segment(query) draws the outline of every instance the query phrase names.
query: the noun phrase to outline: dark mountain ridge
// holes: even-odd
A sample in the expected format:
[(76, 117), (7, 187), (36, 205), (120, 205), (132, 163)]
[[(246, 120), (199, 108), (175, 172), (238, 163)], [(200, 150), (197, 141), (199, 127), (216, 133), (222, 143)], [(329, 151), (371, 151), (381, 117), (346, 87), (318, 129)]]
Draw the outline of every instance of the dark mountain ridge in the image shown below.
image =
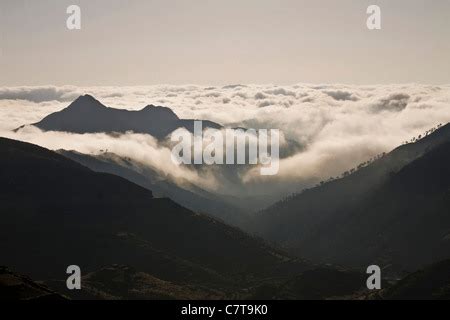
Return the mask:
[[(110, 133), (114, 132), (123, 133), (130, 131), (137, 133), (144, 133), (149, 134), (158, 139), (162, 139), (172, 132), (179, 128), (185, 128), (192, 133), (194, 129), (194, 120), (188, 119), (180, 119), (170, 108), (158, 106), (149, 105), (138, 111), (134, 111), (110, 108), (105, 106), (93, 97), (89, 95), (82, 95), (74, 101), (66, 108), (58, 112), (53, 113), (47, 116), (39, 122), (33, 125), (45, 131), (59, 131), (83, 134), (84, 133), (99, 133), (103, 132)], [(218, 129), (222, 127), (219, 124), (209, 121), (203, 121), (203, 127), (215, 128)], [(23, 127), (21, 127), (15, 130), (19, 130)]]
[(435, 263), (424, 268), (409, 275), (394, 285), (369, 296), (370, 299), (399, 300), (450, 300), (450, 260), (446, 260)]
[(261, 241), (207, 216), (195, 213), (165, 198), (157, 199), (153, 197), (152, 192), (117, 176), (95, 172), (54, 152), (31, 144), (0, 138), (0, 200), (2, 204), (0, 212), (0, 251), (2, 255), (2, 264), (40, 280), (65, 278), (65, 271), (68, 265), (76, 264), (81, 267), (83, 274), (99, 270), (104, 266), (116, 264), (127, 265), (163, 280), (183, 284), (206, 286), (224, 291), (230, 290), (262, 278), (284, 277), (301, 271), (310, 266), (297, 259), (292, 259), (281, 251), (273, 248)]
[(239, 226), (244, 224), (250, 217), (242, 210), (223, 201), (217, 196), (209, 192), (191, 184), (187, 180), (184, 188), (164, 177), (154, 170), (148, 167), (144, 167), (131, 159), (127, 159), (111, 153), (105, 153), (98, 155), (91, 155), (83, 154), (75, 151), (57, 150), (58, 153), (83, 165), (94, 171), (108, 173), (120, 176), (147, 189), (152, 190), (155, 197), (168, 197), (183, 206), (195, 212), (207, 214), (234, 226)]
[(0, 266), (0, 300), (20, 300), (41, 301), (45, 301), (66, 300), (67, 298), (61, 295), (42, 284), (39, 284), (27, 277), (16, 273), (3, 266)]
[[(376, 263), (383, 265), (394, 264), (397, 271), (403, 269), (412, 270), (434, 261), (445, 258), (446, 250), (450, 251), (449, 243), (440, 241), (439, 237), (445, 237), (450, 231), (448, 185), (450, 178), (448, 166), (449, 158), (450, 125), (447, 124), (419, 141), (399, 147), (380, 159), (348, 176), (305, 191), (285, 201), (278, 203), (259, 214), (254, 223), (254, 229), (266, 238), (292, 249), (303, 256), (317, 262), (336, 263), (348, 266), (358, 266)], [(416, 249), (414, 253), (411, 248), (414, 243)]]

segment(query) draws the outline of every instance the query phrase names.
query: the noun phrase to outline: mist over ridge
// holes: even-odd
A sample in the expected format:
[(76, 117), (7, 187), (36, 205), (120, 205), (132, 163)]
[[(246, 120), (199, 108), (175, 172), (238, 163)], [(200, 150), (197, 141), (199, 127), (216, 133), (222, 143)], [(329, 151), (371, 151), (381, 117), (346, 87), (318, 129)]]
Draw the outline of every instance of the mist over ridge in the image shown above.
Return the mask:
[[(288, 86), (256, 85), (200, 86), (196, 85), (176, 86), (167, 85), (127, 87), (76, 87), (72, 86), (12, 87), (0, 87), (0, 110), (3, 120), (0, 124), (0, 131), (3, 136), (34, 143), (53, 149), (65, 149), (94, 154), (107, 149), (122, 156), (128, 156), (177, 179), (187, 179), (207, 189), (220, 193), (234, 191), (238, 194), (257, 196), (271, 194), (276, 198), (312, 185), (330, 177), (334, 177), (383, 152), (388, 152), (405, 141), (419, 135), (438, 124), (450, 121), (450, 86), (406, 85), (376, 85), (370, 86), (297, 84)], [(128, 133), (112, 136), (101, 133), (75, 134), (52, 132), (41, 132), (38, 128), (29, 127), (16, 133), (10, 131), (22, 125), (38, 122), (51, 113), (65, 109), (73, 100), (85, 94), (90, 94), (110, 108), (133, 110), (142, 110), (149, 105), (160, 105), (170, 109), (178, 118), (207, 120), (229, 127), (280, 129), (284, 137), (280, 152), (282, 157), (279, 175), (271, 177), (260, 177), (257, 168), (243, 168), (231, 177), (219, 167), (198, 170), (190, 167), (176, 167), (168, 162), (170, 150), (151, 136), (140, 133)]]

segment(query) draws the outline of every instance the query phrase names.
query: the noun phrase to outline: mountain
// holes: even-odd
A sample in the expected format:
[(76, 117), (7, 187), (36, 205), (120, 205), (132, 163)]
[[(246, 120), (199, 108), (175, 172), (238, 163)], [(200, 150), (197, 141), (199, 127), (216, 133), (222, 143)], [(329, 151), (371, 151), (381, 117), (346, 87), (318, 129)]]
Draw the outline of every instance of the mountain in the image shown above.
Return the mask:
[(0, 266), (0, 300), (30, 300), (34, 301), (59, 300), (66, 300), (67, 298), (61, 295), (42, 284), (39, 284), (27, 277), (16, 273), (3, 266)]
[(153, 197), (152, 192), (120, 177), (109, 174), (95, 172), (54, 152), (31, 144), (0, 138), (0, 200), (2, 204), (0, 214), (0, 250), (3, 264), (39, 280), (64, 280), (66, 267), (73, 264), (79, 265), (84, 275), (101, 270), (105, 266), (117, 264), (129, 266), (154, 278), (184, 286), (205, 287), (219, 291), (224, 295), (267, 279), (285, 278), (307, 269), (310, 265), (298, 259), (294, 259), (261, 241), (205, 215), (192, 212), (169, 199)]
[(370, 296), (371, 299), (400, 300), (450, 300), (450, 260), (444, 260), (426, 267), (409, 275), (392, 286), (382, 290), (380, 292)]
[[(159, 279), (147, 273), (136, 270), (131, 267), (123, 265), (112, 265), (103, 267), (97, 271), (91, 272), (82, 277), (81, 281), (82, 285), (82, 290), (74, 290), (67, 293), (72, 299), (93, 300), (115, 300), (119, 299), (134, 300), (150, 299), (153, 300), (183, 300), (214, 299), (214, 300), (227, 298), (222, 291), (206, 288), (201, 286), (181, 285)], [(65, 280), (50, 280), (45, 283), (59, 292), (67, 292)]]
[(184, 207), (196, 212), (207, 214), (235, 226), (240, 226), (247, 222), (249, 217), (244, 211), (221, 200), (218, 196), (189, 183), (188, 181), (184, 182), (182, 187), (162, 176), (157, 172), (148, 167), (144, 166), (129, 158), (124, 158), (112, 153), (105, 153), (98, 155), (90, 155), (84, 154), (74, 151), (58, 150), (57, 152), (64, 156), (73, 160), (89, 168), (94, 171), (108, 173), (120, 176), (134, 183), (152, 191), (155, 197), (168, 197)]
[(314, 300), (337, 299), (348, 299), (352, 296), (357, 296), (367, 291), (366, 284), (366, 274), (357, 271), (341, 269), (334, 267), (322, 266), (305, 271), (281, 284), (277, 285), (264, 284), (256, 288), (253, 293), (252, 299), (263, 300), (271, 299), (280, 300)]
[(397, 272), (405, 270), (415, 270), (424, 265), (447, 258), (450, 251), (450, 199), (449, 195), (450, 179), (450, 125), (448, 124), (418, 142), (401, 146), (373, 163), (345, 177), (308, 190), (273, 206), (260, 213), (254, 223), (254, 229), (267, 238), (315, 262), (333, 263), (355, 267), (361, 267), (376, 264), (389, 267)]
[[(84, 95), (79, 97), (66, 108), (58, 112), (53, 113), (47, 116), (39, 122), (33, 125), (45, 131), (62, 131), (82, 134), (83, 133), (116, 132), (123, 133), (127, 131), (132, 131), (136, 133), (144, 133), (149, 134), (158, 139), (162, 139), (175, 130), (179, 128), (185, 128), (193, 133), (194, 125), (194, 120), (181, 119), (170, 109), (165, 107), (149, 105), (138, 111), (131, 111), (127, 110), (110, 108), (105, 106), (93, 97), (89, 95)], [(219, 124), (209, 121), (203, 121), (203, 128), (222, 128)]]

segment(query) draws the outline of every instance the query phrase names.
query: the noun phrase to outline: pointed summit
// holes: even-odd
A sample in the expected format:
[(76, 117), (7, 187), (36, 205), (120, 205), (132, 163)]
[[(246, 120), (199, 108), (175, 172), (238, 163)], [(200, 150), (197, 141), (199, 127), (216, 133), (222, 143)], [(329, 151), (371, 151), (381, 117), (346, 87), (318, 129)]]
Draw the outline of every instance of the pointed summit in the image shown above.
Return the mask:
[(107, 108), (101, 102), (96, 99), (91, 95), (87, 94), (79, 96), (79, 97), (75, 100), (68, 106), (68, 110), (70, 108)]
[(89, 94), (84, 94), (86, 95), (82, 95), (78, 98), (80, 99), (89, 100), (97, 101), (93, 96)]

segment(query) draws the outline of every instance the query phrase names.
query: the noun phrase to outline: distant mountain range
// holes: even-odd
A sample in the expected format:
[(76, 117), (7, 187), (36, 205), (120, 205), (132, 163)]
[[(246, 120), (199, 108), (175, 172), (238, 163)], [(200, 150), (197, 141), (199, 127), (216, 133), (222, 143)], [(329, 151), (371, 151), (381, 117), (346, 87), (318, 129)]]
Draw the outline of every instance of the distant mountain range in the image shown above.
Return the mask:
[[(55, 152), (30, 144), (0, 137), (0, 220), (0, 240), (1, 264), (10, 268), (0, 267), (0, 294), (26, 299), (66, 298), (115, 299), (322, 299), (345, 298), (356, 299), (449, 298), (450, 213), (450, 123), (412, 143), (408, 143), (335, 179), (285, 199), (251, 216), (241, 203), (208, 192), (191, 184), (178, 185), (151, 168), (142, 167), (132, 159), (105, 152), (97, 156), (62, 150)], [(169, 108), (149, 106), (137, 112), (108, 108), (91, 96), (85, 95), (78, 98), (64, 110), (51, 114), (34, 125), (44, 130), (63, 131), (76, 133), (125, 132), (147, 133), (162, 140), (175, 129), (182, 128), (192, 131), (194, 120), (179, 119)], [(375, 293), (365, 291), (366, 267), (373, 264), (381, 265), (383, 277), (390, 279), (382, 291)], [(65, 268), (73, 263), (82, 266), (84, 292), (68, 292), (65, 288)], [(204, 127), (221, 128), (219, 124), (204, 121)], [(259, 197), (246, 202), (262, 204)], [(229, 225), (238, 225), (254, 236)], [(45, 286), (19, 274), (27, 274)]]
[[(83, 134), (88, 133), (103, 133), (110, 134), (130, 132), (150, 134), (164, 144), (164, 140), (169, 134), (178, 129), (184, 128), (193, 134), (195, 119), (180, 119), (171, 109), (166, 107), (149, 105), (138, 111), (109, 108), (90, 95), (81, 95), (63, 110), (50, 114), (37, 123), (29, 124), (45, 131), (53, 131)], [(174, 184), (163, 186), (163, 181), (159, 181), (157, 186), (153, 184), (152, 188), (172, 198), (184, 206), (194, 210), (210, 213), (213, 205), (217, 214), (213, 215), (233, 224), (239, 223), (235, 218), (239, 220), (242, 212), (253, 212), (264, 208), (276, 201), (284, 194), (284, 190), (273, 193), (260, 191), (258, 194), (245, 196), (245, 188), (240, 183), (242, 174), (248, 169), (249, 165), (229, 165), (220, 167), (220, 174), (235, 187), (239, 187), (242, 192), (238, 196), (207, 193), (204, 189), (193, 193), (189, 189), (178, 187)], [(280, 157), (288, 157), (301, 148), (300, 143), (288, 138), (285, 143), (290, 146), (280, 150)], [(202, 121), (202, 129), (208, 128), (221, 129), (222, 125), (208, 120), (198, 119)], [(116, 174), (124, 170), (110, 171), (112, 165), (103, 166), (100, 170), (98, 165), (94, 164), (98, 171)], [(84, 161), (83, 164), (89, 167), (94, 161)], [(13, 131), (17, 132), (28, 125), (23, 125)], [(80, 156), (75, 156), (75, 161), (82, 160)], [(289, 191), (290, 185), (284, 188)], [(246, 129), (244, 128), (229, 128), (233, 129)], [(131, 175), (124, 178), (130, 179)], [(149, 187), (147, 181), (145, 187)], [(230, 213), (234, 217), (229, 217)]]
[[(158, 139), (162, 139), (175, 130), (183, 127), (193, 133), (195, 120), (185, 119), (181, 119), (169, 108), (150, 105), (138, 111), (132, 111), (107, 107), (90, 95), (84, 95), (79, 97), (66, 108), (58, 112), (53, 113), (47, 116), (39, 122), (32, 124), (45, 131), (59, 131), (75, 133), (97, 133), (104, 132), (108, 133), (113, 132), (123, 133), (130, 131), (149, 134)], [(207, 120), (203, 122), (203, 128), (213, 128), (218, 129), (222, 126), (218, 124)], [(15, 130), (20, 130), (23, 126)]]
[(84, 275), (113, 264), (126, 265), (162, 281), (197, 287), (205, 286), (211, 290), (217, 290), (222, 296), (259, 283), (263, 279), (283, 279), (312, 267), (308, 263), (295, 259), (257, 239), (207, 216), (193, 212), (166, 198), (154, 198), (152, 192), (120, 177), (109, 174), (95, 172), (54, 152), (31, 144), (0, 138), (0, 198), (2, 203), (0, 231), (0, 250), (3, 264), (18, 272), (27, 274), (38, 280), (64, 279), (67, 265), (78, 264)]
[[(0, 137), (0, 199), (2, 203), (0, 231), (2, 262), (13, 270), (43, 281), (47, 286), (0, 267), (0, 298), (27, 299), (62, 299), (66, 296), (77, 299), (344, 299), (448, 299), (448, 260), (440, 262), (449, 253), (449, 180), (450, 142), (446, 138), (449, 129), (448, 124), (417, 143), (403, 146), (353, 174), (305, 192), (287, 201), (279, 203), (259, 215), (256, 226), (272, 239), (315, 261), (335, 263), (356, 268), (352, 271), (331, 266), (315, 265), (290, 255), (215, 219), (189, 210), (166, 198), (155, 198), (151, 191), (115, 175), (95, 172), (59, 154), (37, 146)], [(291, 202), (303, 196), (304, 206), (317, 207), (320, 199), (330, 201), (334, 199), (331, 191), (343, 190), (335, 186), (347, 182), (347, 191), (353, 189), (355, 181), (368, 181), (375, 178), (373, 185), (357, 195), (334, 203), (336, 210), (322, 211), (329, 214), (316, 221), (317, 216), (296, 214)], [(368, 292), (365, 286), (367, 264), (380, 264), (386, 277), (390, 268), (397, 271), (423, 265), (430, 261), (435, 264), (391, 284), (386, 284), (380, 292)], [(65, 286), (65, 268), (73, 263), (82, 267), (84, 290), (78, 292), (68, 291)], [(83, 161), (102, 161), (93, 157)], [(68, 154), (73, 157), (85, 155)]]
[(448, 124), (415, 143), (404, 145), (370, 164), (345, 177), (305, 191), (295, 196), (280, 202), (261, 212), (248, 228), (256, 231), (264, 237), (290, 249), (297, 254), (317, 262), (341, 264), (347, 266), (359, 267), (378, 264), (398, 272), (404, 270), (414, 270), (420, 267), (450, 257), (450, 124)]

